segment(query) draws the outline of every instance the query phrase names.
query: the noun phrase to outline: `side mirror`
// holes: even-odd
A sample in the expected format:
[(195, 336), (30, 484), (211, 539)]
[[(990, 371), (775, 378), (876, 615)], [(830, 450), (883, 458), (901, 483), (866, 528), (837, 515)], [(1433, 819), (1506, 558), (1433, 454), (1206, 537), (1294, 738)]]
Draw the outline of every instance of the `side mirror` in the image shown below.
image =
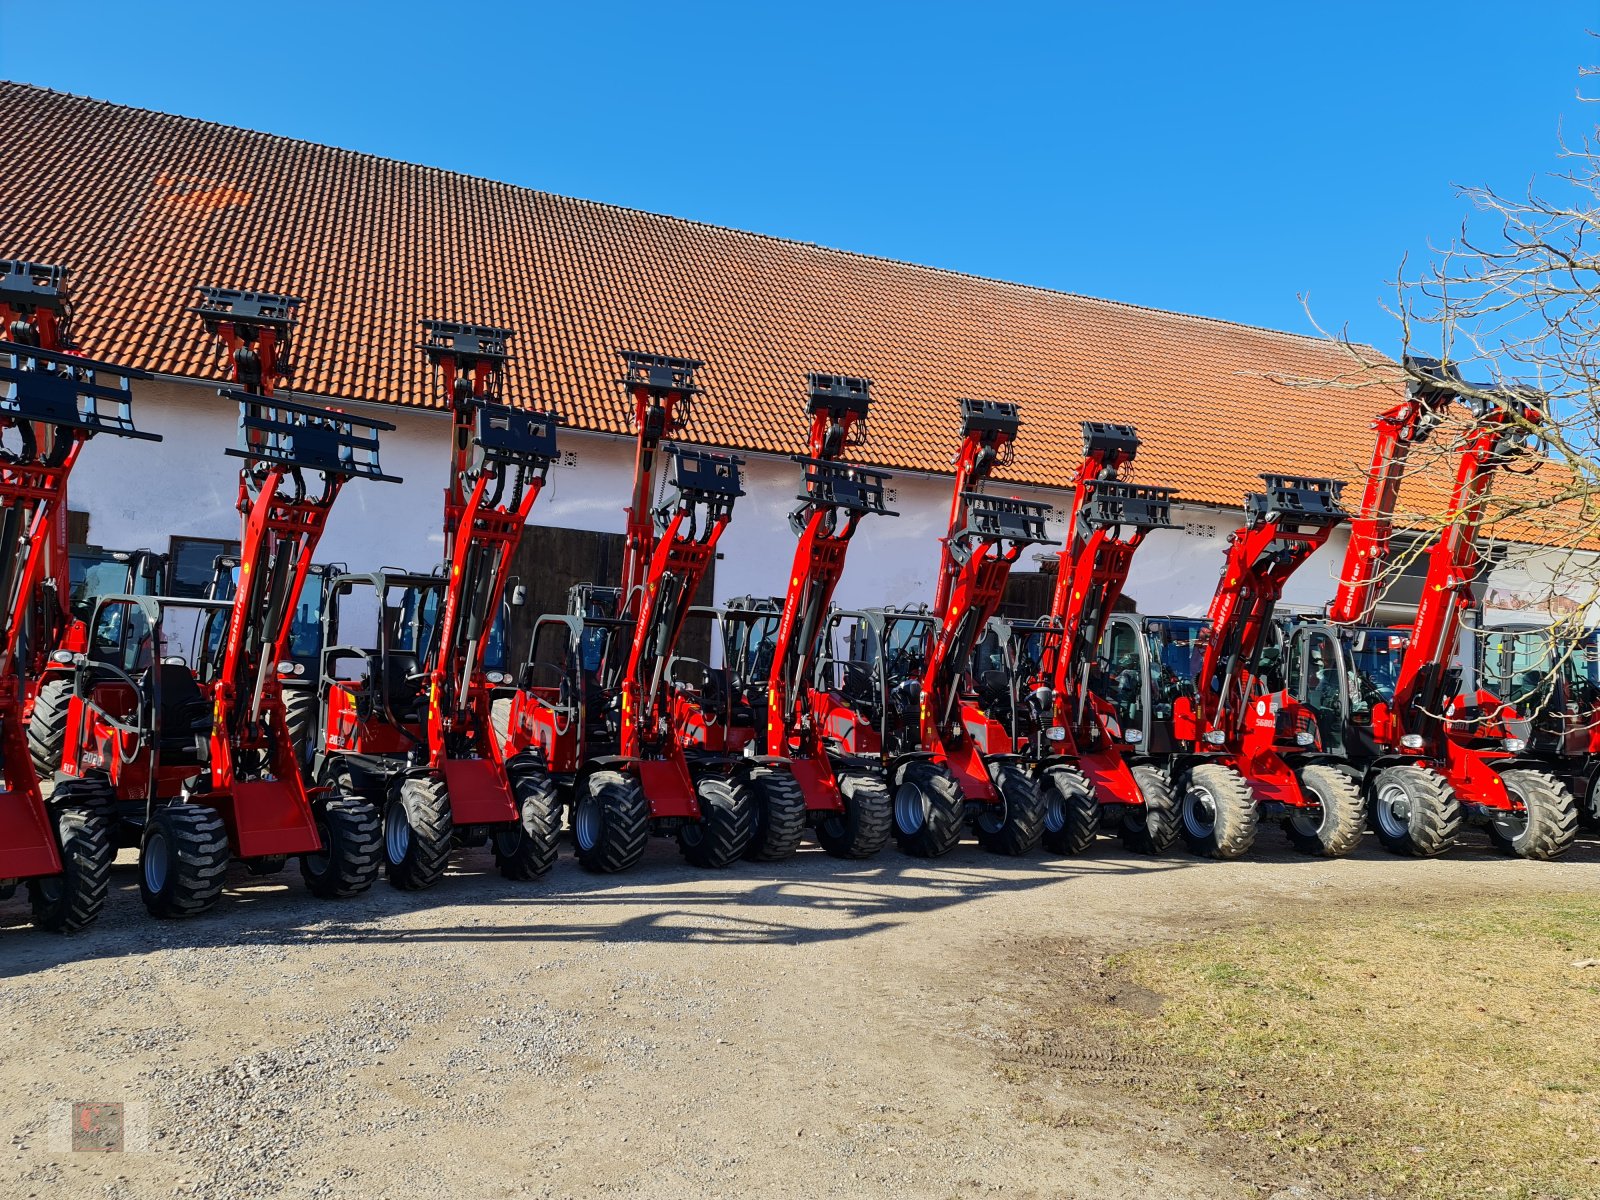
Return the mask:
[(519, 583), (511, 587), (509, 603), (513, 607), (520, 608), (526, 604), (527, 596), (526, 587)]

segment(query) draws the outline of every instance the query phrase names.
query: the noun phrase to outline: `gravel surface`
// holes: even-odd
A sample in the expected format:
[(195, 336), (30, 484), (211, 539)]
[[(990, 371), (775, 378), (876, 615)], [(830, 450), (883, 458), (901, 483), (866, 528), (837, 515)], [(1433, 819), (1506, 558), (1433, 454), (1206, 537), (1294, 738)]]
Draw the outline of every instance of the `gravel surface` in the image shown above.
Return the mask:
[[(663, 840), (631, 874), (590, 878), (565, 857), (545, 880), (523, 885), (500, 880), (486, 851), (459, 852), (451, 877), (421, 896), (379, 887), (355, 901), (321, 903), (307, 896), (294, 869), (260, 880), (235, 869), (222, 904), (197, 921), (158, 924), (144, 916), (130, 855), (123, 856), (106, 916), (88, 933), (65, 940), (28, 931), (20, 898), (0, 905), (0, 970), (9, 1004), (0, 1019), (0, 1196), (121, 1198), (716, 1196), (822, 1197), (1323, 1197), (1299, 1180), (1242, 1173), (1183, 1122), (1144, 1107), (1129, 1083), (1142, 1064), (1102, 1062), (1063, 1039), (1017, 1036), (1030, 985), (1014, 954), (1035, 939), (1071, 937), (1100, 949), (1175, 937), (1280, 905), (1393, 902), (1500, 887), (1561, 890), (1600, 885), (1600, 844), (1586, 840), (1561, 864), (1521, 864), (1472, 848), (1435, 862), (1398, 861), (1369, 846), (1347, 861), (1297, 858), (1273, 834), (1243, 863), (1127, 858), (1109, 841), (1082, 861), (996, 860), (969, 843), (934, 864), (886, 853), (872, 863), (840, 863), (809, 849), (794, 861), (705, 874), (686, 868)], [(67, 1104), (122, 1101), (148, 1120), (145, 1150), (111, 1155), (62, 1151)], [(1061, 1065), (1048, 1096), (1021, 1085), (1007, 1064)]]

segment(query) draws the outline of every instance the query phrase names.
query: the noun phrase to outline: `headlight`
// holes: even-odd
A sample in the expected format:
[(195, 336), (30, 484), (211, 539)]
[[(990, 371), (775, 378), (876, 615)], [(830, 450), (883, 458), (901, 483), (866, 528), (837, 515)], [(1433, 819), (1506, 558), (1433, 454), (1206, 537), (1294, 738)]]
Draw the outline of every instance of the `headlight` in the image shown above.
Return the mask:
[(281, 661), (276, 664), (276, 670), (279, 675), (292, 675), (296, 664), (291, 661)]
[(497, 671), (490, 671), (486, 673), (487, 681), (492, 684), (501, 685), (507, 681), (507, 677), (504, 673)]
[(1315, 736), (1309, 731), (1300, 731), (1295, 734), (1295, 742), (1297, 746), (1308, 747), (1314, 745), (1315, 741)]
[(294, 669), (294, 674), (298, 677), (303, 677), (306, 673), (306, 668), (304, 664), (296, 662)]
[(51, 661), (59, 665), (72, 665), (74, 661), (74, 656), (72, 652), (63, 649), (53, 652), (50, 656)]
[(1224, 744), (1226, 740), (1226, 734), (1220, 730), (1212, 730), (1206, 732), (1203, 736), (1203, 740), (1208, 744), (1214, 746), (1220, 746)]
[(1402, 748), (1410, 750), (1422, 750), (1424, 742), (1421, 735), (1409, 734), (1401, 737), (1400, 744)]
[(1064, 727), (1058, 726), (1052, 726), (1046, 729), (1045, 734), (1048, 741), (1060, 743), (1066, 740), (1067, 733)]
[(1522, 752), (1526, 747), (1526, 742), (1523, 738), (1509, 737), (1503, 741), (1504, 748), (1507, 752), (1515, 754)]
[(1124, 732), (1124, 741), (1129, 744), (1137, 745), (1143, 742), (1143, 735), (1142, 730), (1136, 729), (1129, 729)]

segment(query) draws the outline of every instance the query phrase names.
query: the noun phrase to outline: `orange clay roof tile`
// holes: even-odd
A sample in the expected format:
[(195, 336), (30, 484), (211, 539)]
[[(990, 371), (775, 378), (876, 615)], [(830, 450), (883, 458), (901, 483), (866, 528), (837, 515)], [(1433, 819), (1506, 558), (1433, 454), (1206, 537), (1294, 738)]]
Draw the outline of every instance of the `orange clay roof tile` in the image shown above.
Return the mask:
[(800, 393), (807, 370), (845, 371), (875, 380), (868, 461), (891, 468), (947, 472), (954, 446), (957, 396), (1016, 400), (1024, 422), (1009, 480), (1064, 486), (1078, 460), (1081, 419), (1135, 423), (1143, 440), (1139, 479), (1176, 486), (1184, 498), (1235, 507), (1263, 470), (1351, 477), (1370, 456), (1369, 414), (1390, 402), (1370, 392), (1309, 393), (1275, 380), (1348, 376), (1349, 356), (1326, 341), (1006, 283), (578, 200), (280, 137), (0, 81), (0, 254), (72, 267), (78, 336), (87, 353), (160, 372), (212, 380), (220, 371), (215, 351), (187, 310), (200, 283), (290, 293), (304, 298), (294, 388), (309, 395), (433, 408), (440, 400), (417, 344), (420, 319), (430, 317), (506, 325), (515, 330), (507, 391), (514, 402), (558, 409), (575, 427), (626, 434), (627, 412), (615, 384), (618, 348), (658, 351), (705, 359), (692, 439), (743, 449), (794, 453), (806, 436)]

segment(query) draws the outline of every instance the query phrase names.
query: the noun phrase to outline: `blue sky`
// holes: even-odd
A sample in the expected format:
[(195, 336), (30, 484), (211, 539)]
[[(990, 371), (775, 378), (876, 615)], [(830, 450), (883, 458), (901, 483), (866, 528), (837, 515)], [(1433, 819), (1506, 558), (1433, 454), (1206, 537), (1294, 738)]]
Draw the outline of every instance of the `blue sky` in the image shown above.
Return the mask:
[(1557, 0), (1521, 5), (1481, 2), (936, 4), (410, 4), (42, 3), (0, 0), (0, 76), (452, 169), (555, 192), (1037, 285), (1309, 333), (1304, 294), (1318, 323), (1392, 348), (1398, 330), (1381, 309), (1401, 259), (1453, 236), (1467, 210), (1452, 185), (1477, 182), (1515, 190), (1556, 165), (1557, 133), (1591, 127), (1600, 113), (1574, 101), (1578, 67), (1600, 61), (1594, 5)]

